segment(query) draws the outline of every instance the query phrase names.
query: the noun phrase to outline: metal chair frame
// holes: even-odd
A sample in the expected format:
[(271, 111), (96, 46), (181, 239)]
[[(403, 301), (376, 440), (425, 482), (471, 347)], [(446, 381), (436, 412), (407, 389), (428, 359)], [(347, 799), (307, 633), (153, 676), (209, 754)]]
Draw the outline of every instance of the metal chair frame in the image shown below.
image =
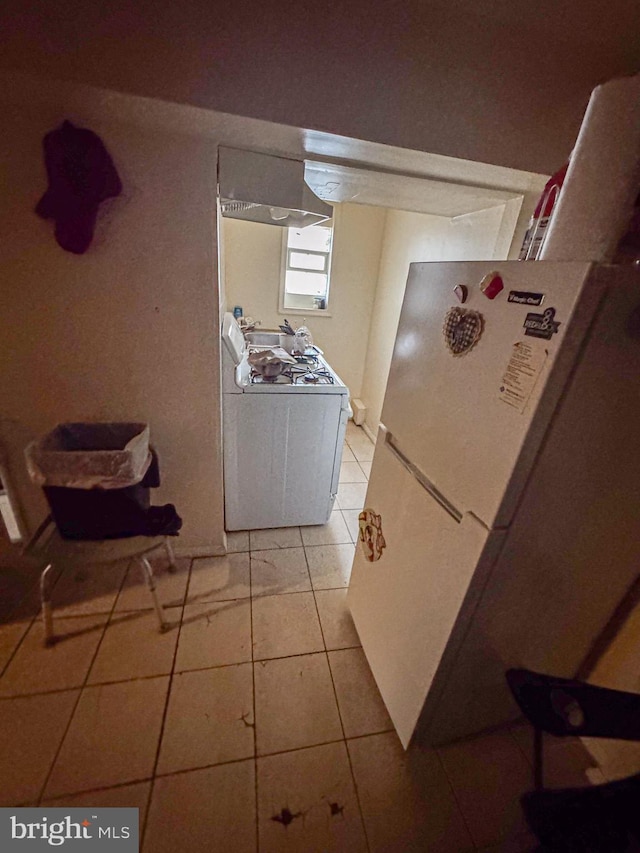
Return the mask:
[[(66, 540), (59, 536), (52, 516), (48, 515), (22, 550), (24, 554), (34, 556), (44, 556), (46, 563), (40, 574), (39, 586), (45, 645), (50, 646), (56, 643), (53, 620), (52, 590), (55, 584), (52, 580), (56, 566), (62, 567), (71, 563), (112, 563), (127, 559), (135, 561), (139, 566), (152, 599), (154, 609), (158, 618), (160, 632), (166, 632), (170, 626), (165, 619), (164, 609), (158, 596), (154, 574), (148, 555), (160, 548), (164, 548), (168, 558), (170, 572), (176, 572), (176, 563), (173, 548), (167, 536), (150, 538), (144, 537), (135, 537), (104, 540)], [(109, 552), (108, 559), (100, 559), (100, 550), (106, 546)]]

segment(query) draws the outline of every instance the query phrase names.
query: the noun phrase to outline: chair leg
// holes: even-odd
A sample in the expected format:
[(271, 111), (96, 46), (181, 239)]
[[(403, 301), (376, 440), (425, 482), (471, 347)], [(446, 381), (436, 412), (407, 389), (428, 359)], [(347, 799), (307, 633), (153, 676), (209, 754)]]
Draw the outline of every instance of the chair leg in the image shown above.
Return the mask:
[(164, 621), (164, 612), (157, 595), (154, 576), (151, 565), (145, 556), (141, 556), (139, 559), (147, 584), (153, 600), (154, 608), (158, 617), (161, 633), (169, 629), (170, 625)]
[(536, 790), (543, 790), (543, 731), (536, 727), (534, 730), (534, 786)]
[(168, 538), (165, 537), (164, 543), (164, 547), (166, 551), (169, 563), (168, 570), (170, 573), (174, 573), (177, 569), (174, 551), (173, 552), (173, 547)]
[(51, 600), (51, 592), (50, 575), (53, 568), (53, 564), (49, 563), (42, 572), (40, 578), (40, 594), (43, 624), (44, 630), (44, 641), (46, 646), (52, 646), (55, 642), (55, 637), (53, 627), (53, 614)]

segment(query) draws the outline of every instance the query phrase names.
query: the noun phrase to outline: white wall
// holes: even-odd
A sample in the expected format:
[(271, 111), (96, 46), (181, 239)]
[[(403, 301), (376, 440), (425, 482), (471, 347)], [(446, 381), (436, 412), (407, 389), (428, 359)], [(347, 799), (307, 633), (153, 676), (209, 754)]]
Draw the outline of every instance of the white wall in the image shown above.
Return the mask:
[(283, 228), (276, 226), (220, 217), (221, 245), (224, 257), (225, 308), (231, 311), (236, 304), (242, 306), (245, 315), (258, 320), (264, 328), (276, 328), (282, 320), (278, 318), (278, 289), (281, 261)]
[[(385, 209), (351, 204), (336, 205), (329, 307), (328, 313), (310, 311), (305, 317), (315, 341), (324, 351), (328, 361), (348, 386), (352, 397), (358, 397), (361, 392), (369, 328), (376, 286), (385, 218)], [(261, 322), (263, 328), (277, 328), (286, 315), (294, 327), (302, 323), (304, 316), (278, 311), (282, 238), (284, 228), (230, 219), (222, 219), (225, 265), (226, 303), (229, 310), (239, 303), (246, 314)]]
[(366, 355), (366, 368), (361, 397), (367, 409), (365, 425), (374, 437), (377, 433), (409, 266), (412, 262), (423, 261), (483, 260), (497, 257), (496, 250), (500, 244), (500, 256), (505, 257), (504, 241), (500, 239), (504, 213), (504, 207), (500, 206), (450, 219), (429, 215), (393, 210), (388, 210), (381, 254), (379, 275)]
[[(0, 308), (0, 447), (28, 527), (34, 528), (45, 512), (41, 494), (27, 481), (22, 452), (27, 442), (63, 419), (136, 419), (149, 421), (162, 461), (163, 486), (154, 496), (156, 502), (173, 501), (186, 521), (179, 543), (191, 553), (218, 551), (224, 543), (219, 382), (219, 303), (216, 249), (215, 161), (217, 144), (246, 147), (302, 158), (310, 151), (366, 167), (393, 168), (447, 180), (475, 182), (519, 192), (538, 186), (539, 176), (322, 134), (312, 136), (296, 128), (11, 72), (0, 91), (4, 119), (0, 133), (0, 198), (2, 301)], [(99, 132), (110, 150), (124, 182), (125, 194), (103, 206), (94, 243), (81, 258), (64, 252), (53, 242), (52, 225), (39, 219), (32, 210), (47, 185), (40, 141), (66, 117)], [(356, 348), (364, 353), (378, 259), (368, 246), (369, 259), (363, 266), (360, 248), (345, 254), (343, 270), (353, 273), (354, 289), (344, 291), (340, 317), (365, 314)], [(318, 340), (338, 353), (333, 363), (356, 390), (363, 372), (340, 360), (349, 326), (318, 332)], [(371, 240), (379, 249), (383, 213), (358, 209), (354, 215), (380, 234)]]
[[(42, 500), (25, 478), (22, 453), (25, 441), (66, 420), (136, 420), (150, 422), (152, 441), (159, 451), (163, 485), (154, 495), (154, 503), (174, 502), (185, 523), (177, 545), (191, 552), (221, 550), (223, 543), (219, 392), (218, 299), (216, 273), (215, 192), (216, 141), (172, 130), (146, 127), (95, 94), (91, 97), (18, 103), (15, 91), (0, 92), (4, 117), (0, 131), (2, 274), (0, 401), (0, 442), (11, 467), (21, 506), (31, 529), (41, 520)], [(47, 185), (42, 152), (42, 137), (66, 117), (99, 133), (111, 154), (125, 188), (122, 196), (103, 205), (93, 243), (83, 257), (64, 252), (53, 239), (53, 224), (36, 217), (34, 207)]]

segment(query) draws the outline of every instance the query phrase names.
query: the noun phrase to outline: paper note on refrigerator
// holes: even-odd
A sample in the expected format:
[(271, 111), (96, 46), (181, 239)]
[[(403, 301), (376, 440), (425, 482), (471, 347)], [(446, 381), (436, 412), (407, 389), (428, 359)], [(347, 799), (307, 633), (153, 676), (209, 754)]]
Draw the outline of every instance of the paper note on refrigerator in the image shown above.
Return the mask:
[(523, 413), (548, 354), (547, 350), (524, 341), (514, 343), (509, 361), (504, 373), (499, 391), (499, 399)]

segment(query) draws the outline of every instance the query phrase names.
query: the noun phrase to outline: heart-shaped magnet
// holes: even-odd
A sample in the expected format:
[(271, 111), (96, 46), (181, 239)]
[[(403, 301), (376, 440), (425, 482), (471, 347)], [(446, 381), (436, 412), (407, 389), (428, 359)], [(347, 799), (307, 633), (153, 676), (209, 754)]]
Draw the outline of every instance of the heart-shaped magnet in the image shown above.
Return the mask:
[(470, 351), (482, 334), (483, 328), (483, 317), (479, 312), (459, 307), (452, 307), (446, 314), (443, 331), (447, 346), (454, 356), (463, 355)]

